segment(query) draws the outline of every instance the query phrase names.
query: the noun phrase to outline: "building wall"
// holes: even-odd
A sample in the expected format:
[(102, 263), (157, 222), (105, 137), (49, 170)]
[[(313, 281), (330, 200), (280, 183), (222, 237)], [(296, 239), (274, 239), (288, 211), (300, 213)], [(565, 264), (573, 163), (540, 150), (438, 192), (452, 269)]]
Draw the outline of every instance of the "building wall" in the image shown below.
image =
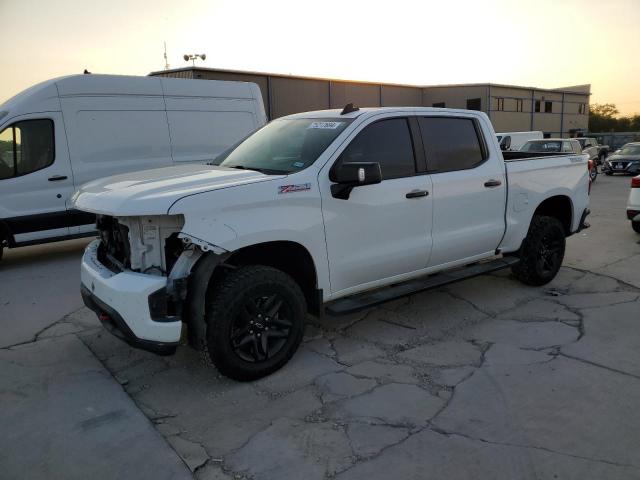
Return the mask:
[(423, 87), (422, 105), (431, 107), (435, 104), (444, 102), (444, 108), (452, 108), (467, 109), (467, 100), (477, 98), (481, 98), (481, 111), (487, 112), (488, 94), (488, 85), (481, 85), (479, 86), (443, 86)]
[(363, 107), (377, 107), (381, 106), (380, 99), (380, 86), (375, 84), (366, 84), (350, 82), (342, 82), (330, 81), (330, 108), (342, 108), (348, 103), (353, 103), (358, 106)]
[[(562, 91), (544, 90), (512, 86), (501, 86), (486, 84), (418, 87), (364, 82), (352, 82), (244, 72), (236, 72), (196, 68), (183, 70), (155, 72), (151, 74), (181, 78), (194, 78), (253, 82), (259, 85), (268, 117), (272, 119), (298, 112), (331, 108), (341, 108), (348, 103), (363, 107), (398, 106), (431, 106), (441, 103), (447, 108), (466, 109), (468, 99), (480, 99), (480, 109), (489, 115), (496, 132), (539, 130), (551, 136), (570, 136), (579, 131), (587, 132), (588, 123), (589, 86), (570, 87)], [(551, 112), (545, 112), (545, 102), (551, 102)], [(535, 101), (540, 101), (540, 112), (535, 112)]]
[[(539, 130), (553, 137), (561, 136), (565, 137), (573, 135), (579, 130), (586, 131), (588, 126), (588, 111), (589, 95), (558, 92), (525, 88), (521, 88), (490, 86), (490, 107), (489, 114), (492, 122), (497, 132), (514, 131)], [(546, 112), (546, 102), (551, 102), (551, 112)], [(536, 101), (540, 102), (540, 112), (535, 111)], [(583, 113), (580, 113), (580, 104), (583, 104)]]

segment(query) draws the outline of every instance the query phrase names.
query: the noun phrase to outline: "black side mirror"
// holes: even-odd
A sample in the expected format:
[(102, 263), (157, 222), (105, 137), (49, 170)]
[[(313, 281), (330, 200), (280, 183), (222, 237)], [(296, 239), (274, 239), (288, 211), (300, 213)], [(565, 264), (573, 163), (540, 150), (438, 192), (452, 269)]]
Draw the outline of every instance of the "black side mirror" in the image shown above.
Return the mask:
[(340, 164), (330, 172), (330, 180), (336, 183), (330, 187), (334, 198), (344, 199), (348, 199), (352, 189), (356, 187), (380, 183), (382, 180), (381, 169), (379, 163), (373, 162), (348, 162)]
[(509, 150), (511, 146), (511, 138), (510, 136), (506, 136), (501, 140), (500, 145), (501, 150), (504, 151)]

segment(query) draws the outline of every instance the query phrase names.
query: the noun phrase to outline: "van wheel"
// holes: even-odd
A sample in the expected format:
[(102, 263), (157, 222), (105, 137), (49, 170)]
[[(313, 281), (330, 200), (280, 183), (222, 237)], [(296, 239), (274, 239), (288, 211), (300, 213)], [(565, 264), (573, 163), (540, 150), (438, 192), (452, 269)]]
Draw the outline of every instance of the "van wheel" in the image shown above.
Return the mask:
[(553, 217), (537, 215), (533, 218), (527, 235), (520, 250), (520, 262), (512, 267), (512, 272), (516, 278), (527, 285), (540, 286), (548, 283), (555, 277), (560, 268), (564, 257), (566, 240), (564, 229), (560, 221)]
[[(640, 221), (632, 221), (632, 227), (635, 232), (640, 233)], [(0, 257), (1, 259), (1, 254)]]
[(238, 268), (227, 275), (214, 289), (207, 304), (205, 317), (207, 326), (206, 347), (203, 352), (223, 375), (239, 381), (250, 381), (271, 374), (288, 362), (300, 345), (304, 331), (305, 316), (307, 311), (305, 298), (299, 286), (289, 275), (272, 267), (252, 265)]

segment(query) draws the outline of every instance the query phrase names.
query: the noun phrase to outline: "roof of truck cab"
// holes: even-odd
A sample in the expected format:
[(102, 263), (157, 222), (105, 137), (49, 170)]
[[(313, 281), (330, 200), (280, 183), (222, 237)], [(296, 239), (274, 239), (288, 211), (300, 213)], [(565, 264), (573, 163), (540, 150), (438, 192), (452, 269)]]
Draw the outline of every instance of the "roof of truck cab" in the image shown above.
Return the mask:
[(476, 110), (440, 108), (432, 107), (363, 107), (355, 111), (342, 115), (342, 109), (334, 109), (311, 111), (292, 114), (278, 119), (324, 118), (330, 118), (334, 119), (338, 118), (353, 119), (362, 116), (370, 116), (382, 113), (426, 113), (449, 114), (458, 114), (467, 116), (480, 115), (485, 115), (484, 113)]
[(530, 142), (537, 142), (535, 143), (554, 141), (566, 141), (577, 140), (574, 138), (546, 138), (542, 139), (534, 139), (527, 141)]

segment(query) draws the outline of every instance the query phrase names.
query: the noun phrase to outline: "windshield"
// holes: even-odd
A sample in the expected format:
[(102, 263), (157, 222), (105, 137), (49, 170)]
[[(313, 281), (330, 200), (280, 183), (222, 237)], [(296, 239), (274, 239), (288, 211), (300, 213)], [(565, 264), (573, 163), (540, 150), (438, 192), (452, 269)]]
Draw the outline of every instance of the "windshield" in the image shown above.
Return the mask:
[(562, 147), (562, 141), (529, 141), (525, 143), (521, 149), (521, 151), (534, 152), (560, 152)]
[(217, 158), (213, 163), (220, 166), (243, 169), (255, 170), (268, 174), (289, 174), (303, 169), (313, 164), (318, 157), (346, 127), (353, 119), (306, 119), (285, 119), (272, 121), (264, 127), (248, 137), (234, 148)]
[(640, 145), (631, 145), (629, 146), (624, 146), (618, 153), (618, 154), (623, 155), (640, 155)]

